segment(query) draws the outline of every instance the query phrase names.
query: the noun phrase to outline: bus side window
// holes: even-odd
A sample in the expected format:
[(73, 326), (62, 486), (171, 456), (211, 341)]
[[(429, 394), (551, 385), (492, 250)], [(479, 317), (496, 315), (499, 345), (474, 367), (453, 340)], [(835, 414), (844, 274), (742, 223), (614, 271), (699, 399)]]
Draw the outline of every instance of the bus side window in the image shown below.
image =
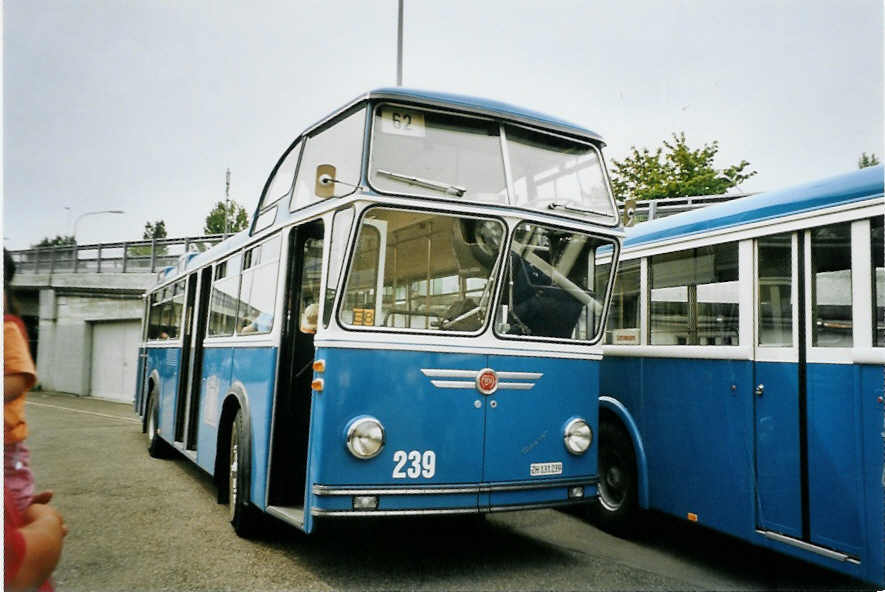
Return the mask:
[[(365, 109), (363, 108), (310, 136), (305, 143), (290, 205), (291, 211), (308, 205), (320, 199), (315, 195), (316, 169), (319, 164), (333, 164), (336, 168), (336, 179), (355, 185), (360, 184), (365, 118)], [(351, 190), (344, 185), (344, 194)]]
[(162, 332), (161, 323), (161, 307), (163, 290), (161, 290), (150, 294), (148, 340), (159, 340)]
[(341, 274), (346, 252), (347, 243), (354, 217), (354, 209), (351, 207), (335, 213), (332, 226), (332, 234), (329, 252), (328, 276), (323, 313), (323, 326), (328, 327), (332, 315), (337, 286)]
[(879, 216), (871, 220), (870, 228), (872, 279), (872, 296), (871, 301), (873, 305), (873, 347), (885, 347), (885, 260), (885, 241), (883, 237), (883, 217)]
[(654, 345), (739, 345), (738, 278), (738, 244), (734, 242), (654, 256), (650, 261), (650, 329), (649, 342)]
[(299, 301), (299, 329), (304, 333), (316, 333), (321, 281), (323, 240), (319, 238), (308, 238), (304, 243), (302, 255), (301, 290)]
[(290, 194), (292, 187), (297, 165), (301, 154), (301, 150), (303, 143), (299, 141), (284, 157), (273, 177), (264, 196), (261, 206), (261, 211)]
[(811, 259), (812, 345), (816, 347), (851, 347), (853, 343), (852, 318), (851, 233), (851, 222), (830, 225), (811, 230)]
[(606, 344), (617, 345), (640, 345), (639, 315), (640, 309), (640, 259), (622, 262), (617, 273), (610, 307), (606, 332)]
[(791, 347), (792, 341), (792, 233), (787, 233), (760, 238), (757, 244), (758, 252), (758, 345), (763, 346)]
[(278, 235), (263, 243), (244, 252), (242, 278), (238, 303), (238, 334), (270, 333), (273, 325), (281, 239)]
[(239, 276), (240, 255), (236, 255), (223, 262), (219, 263), (215, 268), (209, 307), (208, 336), (224, 336), (233, 334), (237, 310), (237, 296)]

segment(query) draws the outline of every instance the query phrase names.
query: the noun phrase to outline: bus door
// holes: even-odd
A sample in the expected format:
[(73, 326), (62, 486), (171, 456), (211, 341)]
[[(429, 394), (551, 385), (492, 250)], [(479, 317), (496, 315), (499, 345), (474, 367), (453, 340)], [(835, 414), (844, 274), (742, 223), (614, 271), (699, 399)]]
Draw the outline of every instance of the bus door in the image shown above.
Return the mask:
[(757, 526), (760, 530), (774, 532), (853, 557), (860, 556), (863, 538), (863, 452), (861, 448), (861, 406), (855, 366), (849, 362), (853, 340), (852, 305), (852, 224), (848, 222), (757, 239), (757, 335), (754, 392), (757, 495)]
[(134, 409), (137, 415), (143, 416), (145, 411), (144, 406), (146, 402), (146, 388), (147, 384), (146, 369), (147, 351), (145, 345), (147, 338), (148, 315), (150, 311), (150, 299), (145, 297), (144, 304), (142, 327), (142, 333), (139, 348), (137, 371), (136, 373), (137, 379), (134, 403)]
[(802, 501), (803, 485), (800, 448), (801, 402), (805, 397), (800, 391), (800, 332), (798, 309), (797, 235), (793, 232), (761, 238), (756, 241), (756, 336), (753, 391), (756, 484), (756, 528), (801, 539), (803, 532)]
[(323, 221), (316, 221), (291, 230), (289, 238), (285, 299), (284, 324), (282, 329), (280, 358), (274, 415), (268, 505), (285, 508), (303, 508), (304, 500), (311, 400), (311, 382), (313, 378), (314, 342), (319, 304), (323, 246)]
[(197, 282), (197, 272), (189, 274), (187, 279), (185, 313), (182, 331), (182, 341), (181, 364), (178, 374), (178, 391), (176, 399), (176, 404), (174, 438), (175, 442), (182, 442), (184, 438), (185, 421), (190, 381), (190, 372), (192, 368), (192, 355), (194, 351), (192, 341), (195, 334), (194, 320), (195, 322), (194, 308), (196, 300)]
[[(872, 458), (864, 455), (863, 443), (865, 419), (863, 397), (870, 394), (861, 387), (861, 365), (853, 363), (852, 348), (871, 346), (871, 292), (868, 279), (871, 269), (869, 220), (842, 222), (814, 228), (805, 232), (804, 253), (805, 266), (803, 316), (806, 326), (804, 343), (807, 347), (803, 381), (806, 394), (805, 413), (806, 424), (804, 473), (807, 477), (805, 538), (814, 544), (839, 551), (853, 557), (862, 557), (865, 525), (874, 523), (865, 518), (865, 468), (874, 466)], [(882, 530), (866, 535), (881, 538)], [(881, 371), (877, 382), (881, 386)], [(877, 494), (881, 503), (881, 488)]]
[(199, 287), (196, 297), (196, 310), (193, 316), (193, 324), (190, 355), (188, 361), (188, 386), (186, 411), (187, 415), (185, 445), (186, 450), (195, 450), (197, 445), (197, 431), (200, 408), (200, 397), (202, 390), (203, 342), (206, 336), (207, 326), (209, 297), (211, 292), (210, 287), (212, 279), (212, 267), (208, 266), (200, 272)]

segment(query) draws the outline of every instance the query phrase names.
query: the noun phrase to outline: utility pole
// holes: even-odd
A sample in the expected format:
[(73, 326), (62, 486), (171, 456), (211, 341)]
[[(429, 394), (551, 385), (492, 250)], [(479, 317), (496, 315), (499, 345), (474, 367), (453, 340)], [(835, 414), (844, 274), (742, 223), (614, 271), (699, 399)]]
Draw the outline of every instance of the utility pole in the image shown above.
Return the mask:
[(224, 237), (227, 237), (229, 225), (228, 225), (230, 210), (230, 177), (231, 173), (229, 167), (226, 171), (226, 175), (225, 202), (224, 227)]
[(397, 86), (402, 86), (402, 63), (403, 41), (403, 6), (404, 0), (398, 0), (398, 35), (397, 58)]

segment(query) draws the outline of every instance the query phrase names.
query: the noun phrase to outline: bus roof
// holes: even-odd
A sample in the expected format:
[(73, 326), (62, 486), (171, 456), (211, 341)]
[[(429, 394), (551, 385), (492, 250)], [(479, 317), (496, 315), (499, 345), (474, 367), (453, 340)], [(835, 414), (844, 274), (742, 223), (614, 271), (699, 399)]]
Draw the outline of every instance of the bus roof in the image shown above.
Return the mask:
[(624, 245), (625, 249), (653, 242), (690, 236), (795, 214), (871, 199), (883, 195), (883, 166), (879, 165), (784, 189), (762, 193), (639, 224), (627, 230)]
[[(564, 120), (539, 112), (499, 101), (457, 94), (399, 87), (383, 87), (366, 92), (321, 119), (307, 128), (296, 137), (295, 141), (311, 132), (347, 110), (362, 102), (373, 100), (391, 100), (432, 107), (438, 107), (495, 117), (519, 123), (523, 123), (594, 141), (604, 146), (604, 139), (595, 132)], [(188, 259), (184, 266), (184, 270), (192, 270), (234, 251), (247, 243), (250, 237), (248, 229), (228, 238), (206, 251)], [(181, 276), (183, 271), (176, 266), (172, 266), (159, 274), (158, 285), (175, 278)]]
[(592, 140), (604, 144), (603, 138), (593, 131), (561, 119), (539, 112), (499, 101), (457, 94), (399, 87), (386, 87), (372, 90), (356, 98), (340, 109), (330, 114), (304, 131), (303, 135), (322, 125), (330, 119), (359, 102), (369, 100), (395, 100), (424, 105), (454, 109), (492, 116), (537, 126)]

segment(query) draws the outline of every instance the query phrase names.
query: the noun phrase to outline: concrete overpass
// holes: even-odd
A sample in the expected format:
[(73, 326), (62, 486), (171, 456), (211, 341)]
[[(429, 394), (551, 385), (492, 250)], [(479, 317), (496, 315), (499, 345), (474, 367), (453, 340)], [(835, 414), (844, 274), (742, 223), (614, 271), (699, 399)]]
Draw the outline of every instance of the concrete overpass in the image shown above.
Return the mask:
[(36, 359), (39, 385), (48, 390), (131, 401), (135, 387), (138, 344), (141, 338), (141, 322), (144, 306), (142, 297), (146, 289), (154, 285), (158, 271), (175, 264), (184, 253), (204, 250), (224, 239), (222, 234), (196, 237), (40, 248), (10, 252), (18, 270), (13, 281), (13, 297), (28, 328), (32, 351)]

